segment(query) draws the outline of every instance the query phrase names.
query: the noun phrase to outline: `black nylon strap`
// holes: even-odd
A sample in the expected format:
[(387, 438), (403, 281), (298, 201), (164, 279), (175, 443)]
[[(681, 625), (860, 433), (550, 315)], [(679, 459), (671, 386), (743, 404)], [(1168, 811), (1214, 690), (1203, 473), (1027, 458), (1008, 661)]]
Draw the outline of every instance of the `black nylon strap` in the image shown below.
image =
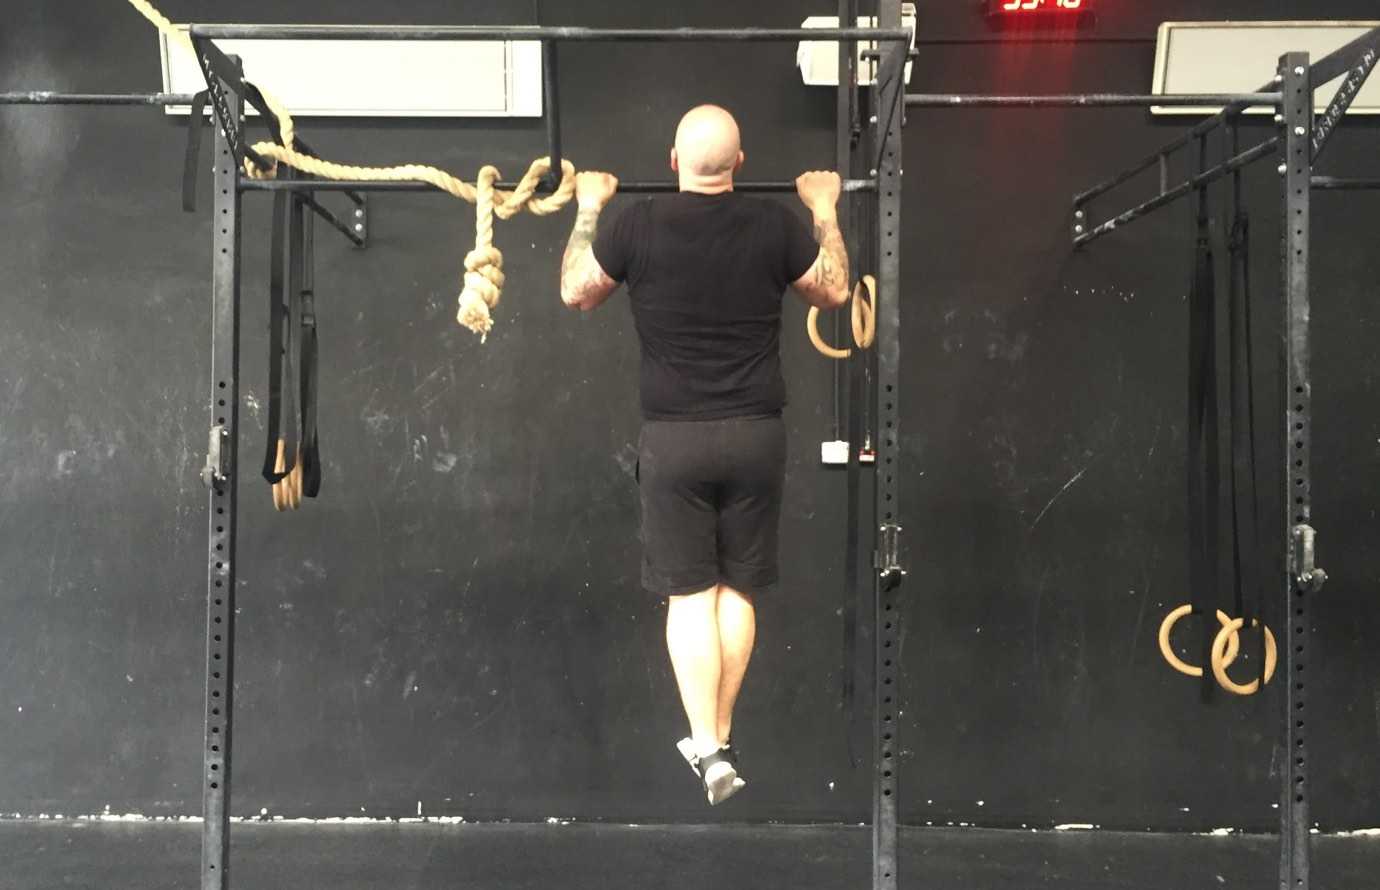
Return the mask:
[(864, 598), (871, 589), (862, 582), (863, 567), (860, 560), (860, 521), (862, 513), (861, 484), (862, 468), (856, 454), (862, 435), (862, 426), (858, 410), (861, 399), (861, 365), (860, 350), (854, 348), (852, 357), (847, 360), (848, 406), (845, 434), (849, 447), (846, 475), (846, 520), (845, 535), (843, 621), (842, 704), (847, 726), (847, 746), (850, 762), (855, 768), (860, 762), (860, 752), (867, 749), (860, 737), (863, 730), (860, 719), (864, 710), (856, 707), (857, 688), (866, 683), (859, 657), (864, 636), (858, 618), (860, 613), (867, 614)]
[(1216, 682), (1208, 667), (1212, 642), (1219, 628), (1214, 615), (1218, 607), (1219, 522), (1218, 497), (1220, 490), (1219, 451), (1219, 411), (1217, 385), (1215, 264), (1206, 209), (1206, 196), (1201, 196), (1194, 256), (1194, 272), (1189, 297), (1190, 320), (1188, 386), (1188, 513), (1190, 599), (1201, 629), (1200, 663), (1203, 667), (1203, 699), (1210, 698)]
[(279, 121), (270, 111), (259, 88), (246, 80), (243, 84), (245, 100), (259, 111), (270, 131), (273, 140), (280, 145), (284, 145)]
[[(1232, 508), (1235, 614), (1243, 619), (1244, 627), (1249, 628), (1253, 619), (1260, 618), (1264, 599), (1261, 588), (1259, 505), (1254, 434), (1252, 329), (1250, 271), (1250, 224), (1248, 215), (1239, 209), (1233, 224), (1230, 246), (1231, 258), (1230, 352), (1232, 407)], [(1264, 674), (1264, 631), (1258, 635), (1258, 666)]]
[(286, 242), (285, 268), (287, 283), (286, 294), (285, 358), (283, 396), (283, 425), (281, 434), (285, 444), (286, 469), (291, 471), (300, 459), (301, 417), (298, 408), (300, 387), (301, 349), (301, 269), (299, 255), (303, 224), (303, 205), (294, 195), (290, 200)]
[(209, 97), (209, 91), (204, 90), (194, 95), (190, 107), (190, 113), (187, 125), (187, 144), (184, 162), (183, 189), (183, 208), (185, 212), (195, 212), (197, 196), (196, 190), (205, 110)]
[[(270, 250), (268, 404), (266, 427), (267, 442), (262, 474), (271, 484), (280, 481), (285, 474), (275, 471), (277, 453), (282, 425), (282, 390), (284, 347), (284, 332), (286, 327), (284, 292), (285, 287), (284, 274), (285, 230), (289, 196), (288, 192), (275, 192), (272, 215), (272, 229)], [(290, 462), (294, 456), (290, 453), (285, 456)]]
[(300, 386), (303, 495), (314, 498), (318, 495), (321, 483), (321, 473), (317, 427), (318, 347), (314, 298), (314, 258), (313, 219), (309, 214), (305, 219), (297, 251), (299, 265), (300, 321)]

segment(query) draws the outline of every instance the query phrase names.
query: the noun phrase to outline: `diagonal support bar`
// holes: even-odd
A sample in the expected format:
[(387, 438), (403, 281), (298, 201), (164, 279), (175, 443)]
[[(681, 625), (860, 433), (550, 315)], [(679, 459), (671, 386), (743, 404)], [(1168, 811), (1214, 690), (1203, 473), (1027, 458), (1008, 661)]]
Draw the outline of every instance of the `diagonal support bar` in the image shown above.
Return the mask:
[[(1272, 155), (1280, 144), (1280, 137), (1275, 137), (1235, 156), (1223, 163), (1207, 170), (1163, 192), (1158, 196), (1098, 225), (1090, 230), (1081, 222), (1075, 226), (1074, 246), (1080, 247), (1120, 227), (1130, 223), (1250, 164)], [(1081, 210), (1075, 212), (1078, 219), (1084, 219), (1085, 211)]]
[(1316, 120), (1312, 133), (1311, 147), (1312, 161), (1316, 164), (1332, 135), (1372, 73), (1380, 56), (1380, 29), (1370, 32), (1368, 44), (1360, 48), (1360, 57), (1347, 73), (1344, 81), (1323, 115)]
[(271, 112), (246, 91), (241, 67), (234, 64), (211, 40), (192, 36), (197, 60), (207, 84), (216, 118), (223, 136), (230, 145), (238, 167), (242, 168), (246, 157), (265, 170), (273, 165), (247, 145), (243, 137), (243, 116), (232, 114), (231, 101), (242, 104), (248, 100), (262, 114), (272, 120)]
[(1352, 41), (1314, 63), (1310, 69), (1310, 82), (1314, 90), (1338, 77), (1356, 65), (1368, 48), (1373, 48), (1380, 43), (1380, 27), (1361, 35)]

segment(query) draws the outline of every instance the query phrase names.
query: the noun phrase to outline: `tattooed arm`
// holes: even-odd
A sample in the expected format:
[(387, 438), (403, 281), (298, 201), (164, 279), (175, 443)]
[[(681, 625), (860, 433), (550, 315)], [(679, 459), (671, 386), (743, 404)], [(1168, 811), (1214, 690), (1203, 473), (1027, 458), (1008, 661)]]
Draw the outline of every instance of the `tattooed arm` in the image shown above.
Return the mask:
[(567, 307), (589, 311), (603, 303), (618, 285), (600, 265), (593, 253), (592, 246), (597, 230), (600, 213), (617, 189), (617, 180), (607, 173), (582, 173), (577, 176), (576, 192), (579, 208), (577, 218), (562, 260), (560, 285), (562, 301)]
[(803, 175), (797, 180), (798, 191), (802, 200), (814, 215), (814, 235), (821, 248), (815, 262), (805, 274), (793, 284), (793, 288), (812, 305), (827, 309), (843, 305), (849, 298), (849, 261), (843, 237), (837, 221), (836, 206), (842, 182), (835, 172), (811, 172)]

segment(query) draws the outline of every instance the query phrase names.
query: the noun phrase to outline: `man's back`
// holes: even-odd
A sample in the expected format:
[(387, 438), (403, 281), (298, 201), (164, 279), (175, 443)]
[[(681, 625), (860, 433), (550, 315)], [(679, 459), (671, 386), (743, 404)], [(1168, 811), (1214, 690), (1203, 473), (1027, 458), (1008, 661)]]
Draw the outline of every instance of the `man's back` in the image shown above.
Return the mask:
[(641, 382), (643, 416), (648, 419), (704, 420), (779, 413), (787, 400), (779, 356), (782, 296), (787, 286), (805, 274), (818, 255), (819, 245), (796, 217), (778, 204), (729, 192), (714, 194), (683, 192), (634, 204), (600, 232), (594, 244), (594, 256), (613, 279), (627, 281), (642, 351)]
[(838, 307), (848, 298), (848, 257), (835, 213), (841, 182), (837, 172), (808, 171), (796, 180), (797, 193), (814, 218), (814, 236), (784, 207), (733, 193), (733, 177), (745, 162), (737, 124), (725, 109), (704, 104), (688, 111), (678, 126), (669, 164), (679, 177), (679, 194), (632, 205), (608, 226), (599, 227), (600, 214), (617, 189), (613, 175), (589, 170), (576, 176), (577, 217), (561, 263), (561, 300), (585, 312), (598, 307), (626, 281), (642, 348), (643, 422), (638, 444), (643, 588), (667, 601), (666, 641), (691, 733), (675, 745), (699, 777), (708, 803), (719, 804), (745, 787), (731, 740), (734, 707), (755, 641), (754, 596), (775, 590), (780, 574), (779, 530), (787, 453), (779, 350), (782, 294), (789, 284), (811, 306)]

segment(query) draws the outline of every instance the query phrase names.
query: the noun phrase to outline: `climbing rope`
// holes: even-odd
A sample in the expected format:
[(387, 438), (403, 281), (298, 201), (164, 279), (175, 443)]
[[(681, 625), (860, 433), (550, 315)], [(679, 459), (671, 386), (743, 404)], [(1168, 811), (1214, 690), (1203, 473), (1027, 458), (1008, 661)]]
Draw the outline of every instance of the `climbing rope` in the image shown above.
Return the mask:
[[(550, 158), (535, 159), (512, 192), (494, 188), (501, 174), (490, 164), (481, 168), (474, 186), (437, 167), (414, 164), (385, 167), (368, 167), (334, 163), (295, 150), (295, 123), (288, 109), (262, 86), (258, 89), (278, 124), (281, 143), (266, 141), (253, 144), (253, 152), (271, 163), (263, 170), (248, 156), (243, 163), (246, 175), (254, 179), (274, 179), (280, 164), (323, 179), (385, 182), (422, 181), (476, 206), (476, 233), (474, 246), (465, 257), (464, 285), (458, 301), (457, 321), (485, 339), (492, 328), (491, 311), (500, 300), (504, 279), (502, 254), (493, 244), (494, 216), (506, 221), (524, 210), (541, 217), (561, 210), (575, 194), (575, 165), (563, 159), (561, 184), (551, 195), (536, 196), (536, 188), (551, 169)], [(146, 0), (127, 0), (166, 37), (195, 56), (195, 47), (189, 36)]]
[[(871, 347), (875, 338), (875, 319), (876, 281), (872, 275), (864, 275), (856, 284), (851, 297), (851, 322), (854, 342), (859, 349), (865, 350)], [(811, 307), (807, 317), (807, 332), (812, 343), (819, 352), (832, 359), (847, 359), (851, 354), (851, 349), (839, 349), (828, 344), (823, 338), (818, 328), (820, 312), (819, 307)]]

